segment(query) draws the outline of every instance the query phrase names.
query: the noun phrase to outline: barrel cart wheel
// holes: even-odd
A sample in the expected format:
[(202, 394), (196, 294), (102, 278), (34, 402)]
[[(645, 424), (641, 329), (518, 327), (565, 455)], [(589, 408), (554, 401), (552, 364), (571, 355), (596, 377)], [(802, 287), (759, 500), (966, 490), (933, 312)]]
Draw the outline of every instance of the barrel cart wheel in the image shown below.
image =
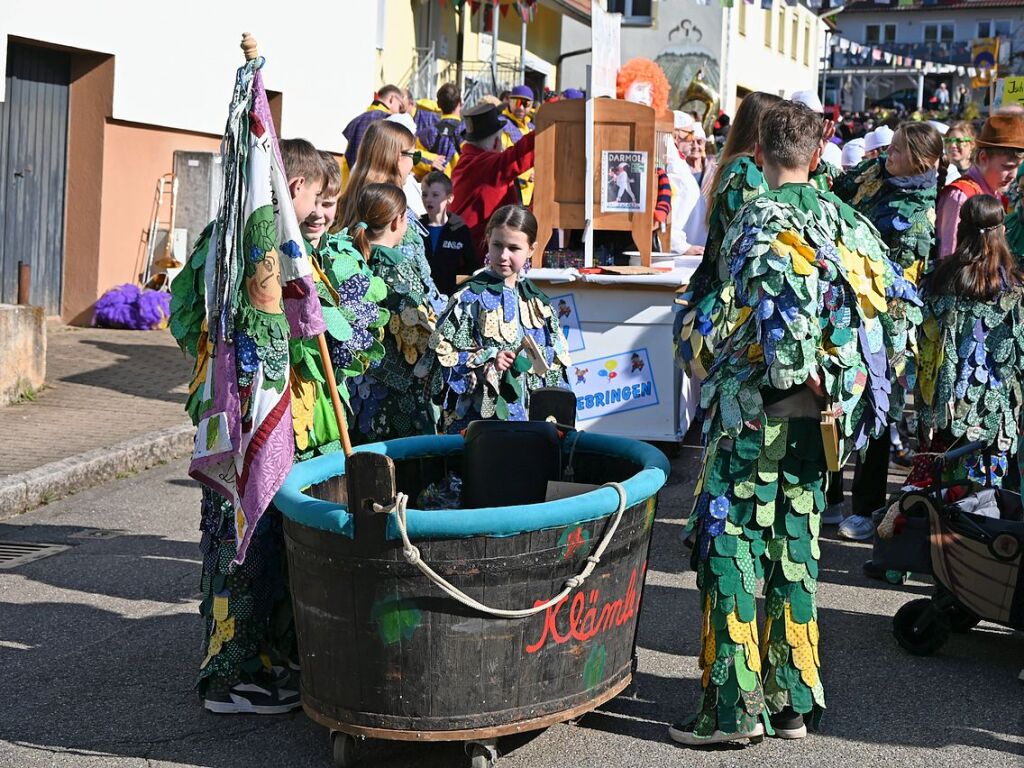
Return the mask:
[(900, 608), (893, 618), (893, 634), (902, 648), (915, 655), (925, 656), (933, 654), (946, 642), (950, 633), (950, 624), (946, 613), (936, 609), (931, 599), (926, 598), (911, 601)]
[(499, 756), (495, 740), (482, 740), (466, 742), (465, 747), (466, 752), (470, 759), (470, 768), (494, 768)]
[(332, 731), (330, 735), (333, 764), (338, 768), (350, 768), (356, 765), (358, 759), (357, 748), (357, 741), (352, 735), (339, 731)]

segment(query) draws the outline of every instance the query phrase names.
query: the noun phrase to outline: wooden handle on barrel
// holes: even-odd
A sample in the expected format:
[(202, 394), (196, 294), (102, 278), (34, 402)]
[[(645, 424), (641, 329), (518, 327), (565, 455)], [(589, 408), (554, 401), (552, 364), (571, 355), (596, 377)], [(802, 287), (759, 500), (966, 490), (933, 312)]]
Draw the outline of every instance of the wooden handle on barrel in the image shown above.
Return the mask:
[(242, 35), (242, 40), (240, 46), (244, 53), (245, 59), (247, 61), (255, 60), (258, 56), (257, 43), (254, 37), (249, 32), (244, 32)]

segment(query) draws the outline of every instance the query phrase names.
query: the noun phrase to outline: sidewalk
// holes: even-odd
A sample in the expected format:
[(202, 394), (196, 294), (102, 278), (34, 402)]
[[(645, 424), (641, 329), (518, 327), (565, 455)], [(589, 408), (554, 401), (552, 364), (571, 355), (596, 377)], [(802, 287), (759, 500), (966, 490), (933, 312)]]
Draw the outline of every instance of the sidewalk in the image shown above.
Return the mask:
[(48, 330), (46, 386), (35, 399), (0, 408), (0, 519), (123, 474), (186, 454), (191, 448), (192, 430), (184, 409), (191, 364), (166, 330), (142, 332), (51, 325)]

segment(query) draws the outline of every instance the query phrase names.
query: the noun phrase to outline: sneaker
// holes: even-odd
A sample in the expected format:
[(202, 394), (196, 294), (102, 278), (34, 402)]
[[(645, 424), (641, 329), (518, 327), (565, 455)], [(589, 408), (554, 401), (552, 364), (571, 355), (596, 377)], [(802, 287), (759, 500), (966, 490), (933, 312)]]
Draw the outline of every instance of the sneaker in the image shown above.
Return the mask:
[(840, 523), (838, 531), (839, 536), (849, 539), (858, 541), (870, 539), (874, 536), (875, 527), (871, 518), (859, 515), (850, 515)]
[(217, 714), (234, 714), (238, 713), (267, 715), (284, 714), (301, 708), (300, 692), (271, 683), (239, 682), (229, 688), (217, 692), (209, 691), (204, 699), (204, 708)]
[(821, 514), (820, 521), (822, 525), (839, 525), (843, 520), (843, 514), (844, 504), (841, 502), (827, 506), (823, 513)]
[(716, 730), (709, 737), (700, 737), (693, 734), (694, 721), (687, 721), (675, 724), (669, 727), (669, 735), (672, 740), (683, 745), (694, 747), (702, 747), (722, 743), (748, 741), (752, 743), (758, 743), (764, 738), (764, 729), (762, 723), (757, 723), (752, 730), (740, 732), (726, 733)]
[(792, 740), (805, 738), (807, 734), (807, 730), (803, 715), (794, 711), (791, 707), (786, 707), (782, 711), (771, 716), (771, 722), (774, 732), (775, 737), (783, 739), (788, 739)]

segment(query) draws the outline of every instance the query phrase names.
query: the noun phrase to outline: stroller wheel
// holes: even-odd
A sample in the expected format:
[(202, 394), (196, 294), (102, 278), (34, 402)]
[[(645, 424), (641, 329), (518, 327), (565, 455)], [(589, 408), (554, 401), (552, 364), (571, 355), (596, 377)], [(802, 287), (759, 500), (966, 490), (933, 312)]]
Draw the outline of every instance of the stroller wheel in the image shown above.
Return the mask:
[(947, 608), (945, 612), (947, 618), (952, 632), (962, 634), (969, 632), (972, 629), (980, 622), (980, 618), (974, 612), (959, 604), (956, 604), (950, 608)]
[(935, 609), (930, 599), (919, 599), (907, 603), (898, 610), (893, 619), (893, 633), (899, 644), (911, 654), (924, 656), (931, 655), (945, 643), (950, 633), (950, 624), (947, 615)]

